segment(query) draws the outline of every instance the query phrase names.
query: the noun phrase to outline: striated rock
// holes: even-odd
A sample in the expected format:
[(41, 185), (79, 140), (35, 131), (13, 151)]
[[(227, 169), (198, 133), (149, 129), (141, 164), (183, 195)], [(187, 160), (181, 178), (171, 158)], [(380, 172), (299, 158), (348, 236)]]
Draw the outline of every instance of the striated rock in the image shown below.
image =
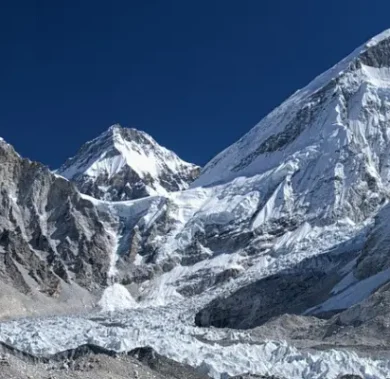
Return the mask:
[(37, 286), (41, 292), (53, 297), (61, 293), (61, 282), (71, 283), (73, 281), (88, 289), (96, 288), (106, 282), (112, 243), (92, 203), (82, 198), (72, 183), (61, 177), (54, 175), (44, 166), (20, 157), (10, 145), (0, 140), (0, 279), (4, 282), (12, 285), (23, 293), (29, 293), (30, 289)]

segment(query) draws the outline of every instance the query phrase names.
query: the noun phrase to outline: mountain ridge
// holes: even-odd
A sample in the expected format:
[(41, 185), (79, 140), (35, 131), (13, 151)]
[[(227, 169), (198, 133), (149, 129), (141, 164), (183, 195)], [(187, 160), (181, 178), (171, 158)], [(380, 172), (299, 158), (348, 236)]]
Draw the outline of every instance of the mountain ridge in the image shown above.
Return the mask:
[[(13, 286), (28, 294), (36, 283), (41, 285), (46, 297), (61, 296), (67, 285), (78, 285), (97, 296), (104, 290), (98, 313), (72, 318), (43, 319), (36, 322), (26, 320), (0, 325), (0, 340), (31, 353), (52, 354), (69, 345), (88, 343), (119, 351), (146, 344), (181, 362), (188, 362), (215, 378), (250, 371), (256, 374), (268, 373), (291, 378), (324, 378), (336, 376), (347, 369), (354, 373), (384, 379), (388, 373), (389, 361), (375, 354), (383, 343), (388, 343), (390, 262), (388, 255), (390, 182), (390, 30), (371, 40), (284, 102), (241, 138), (210, 161), (191, 185), (180, 176), (172, 179), (173, 190), (138, 194), (117, 192), (128, 182), (133, 186), (143, 177), (135, 167), (136, 176), (123, 175), (106, 197), (91, 187), (113, 185), (109, 180), (119, 174), (127, 161), (117, 154), (137, 137), (145, 149), (144, 133), (115, 126), (85, 146), (59, 173), (80, 171), (81, 178), (66, 180), (33, 162), (25, 161), (0, 142), (0, 188), (2, 196), (0, 209), (0, 280), (21, 279)], [(342, 337), (350, 344), (345, 351), (339, 351)], [(368, 357), (355, 354), (354, 349), (368, 353)], [(31, 271), (27, 270), (29, 260), (34, 263)], [(102, 184), (96, 179), (104, 171)], [(148, 181), (143, 184), (152, 187), (156, 182)], [(161, 151), (152, 143), (152, 152)], [(87, 172), (92, 183), (82, 177)]]
[[(369, 54), (377, 48), (381, 51), (381, 44), (388, 44), (390, 36), (390, 29), (379, 34), (360, 46), (345, 58), (335, 65), (323, 73), (319, 75), (307, 85), (294, 93), (267, 115), (247, 133), (242, 136), (237, 142), (229, 146), (208, 162), (202, 170), (201, 176), (207, 176), (211, 169), (228, 154), (230, 149), (234, 156), (234, 147), (239, 147), (245, 151), (250, 144), (246, 141), (254, 137), (255, 133), (260, 133), (261, 128), (265, 129), (266, 135), (272, 135), (272, 126), (277, 129), (272, 121), (272, 118), (277, 119), (281, 112), (287, 113), (294, 108), (302, 107), (302, 103), (312, 96), (316, 96), (320, 92), (327, 86), (333, 84), (337, 86), (336, 82), (352, 69), (355, 70), (357, 62), (362, 56), (364, 61), (371, 60), (375, 62), (375, 54)], [(206, 178), (199, 177), (192, 186), (213, 184)], [(236, 176), (230, 176), (225, 180), (230, 180)], [(388, 60), (385, 55), (379, 58)], [(253, 144), (259, 144), (256, 138)], [(214, 173), (219, 174), (214, 169), (210, 174)], [(263, 137), (263, 142), (267, 139)], [(222, 168), (220, 171), (225, 172)], [(220, 178), (217, 183), (221, 181)]]

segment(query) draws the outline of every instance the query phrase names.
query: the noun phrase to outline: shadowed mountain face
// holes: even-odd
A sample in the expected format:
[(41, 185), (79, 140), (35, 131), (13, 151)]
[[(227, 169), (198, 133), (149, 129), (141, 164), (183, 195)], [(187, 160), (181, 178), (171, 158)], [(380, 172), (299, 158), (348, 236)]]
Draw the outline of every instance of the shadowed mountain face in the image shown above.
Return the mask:
[(44, 165), (21, 158), (5, 141), (0, 141), (0, 248), (1, 254), (0, 267), (0, 280), (27, 294), (33, 287), (50, 296), (56, 296), (60, 292), (61, 284), (75, 282), (84, 287), (92, 289), (106, 281), (109, 264), (108, 256), (113, 243), (104, 228), (103, 224), (92, 203), (82, 198), (72, 183), (63, 178), (53, 174)]

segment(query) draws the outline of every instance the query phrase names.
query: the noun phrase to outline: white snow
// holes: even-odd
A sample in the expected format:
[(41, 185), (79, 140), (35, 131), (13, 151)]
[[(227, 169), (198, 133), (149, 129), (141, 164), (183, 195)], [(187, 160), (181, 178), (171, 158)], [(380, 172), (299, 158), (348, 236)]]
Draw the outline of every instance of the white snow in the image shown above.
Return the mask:
[(125, 309), (129, 309), (136, 308), (137, 304), (127, 289), (123, 286), (117, 283), (113, 284), (105, 289), (101, 298), (98, 304), (103, 312), (111, 312)]
[[(217, 379), (223, 374), (236, 375), (248, 372), (262, 374), (276, 375), (292, 379), (334, 379), (340, 374), (354, 374), (373, 379), (386, 379), (390, 368), (390, 362), (386, 360), (376, 360), (360, 357), (352, 352), (338, 350), (320, 351), (311, 353), (302, 351), (282, 341), (268, 341), (260, 342), (252, 341), (248, 333), (239, 331), (234, 332), (214, 329), (203, 330), (184, 323), (180, 317), (181, 306), (175, 309), (130, 309), (123, 312), (112, 313), (104, 318), (100, 315), (96, 318), (71, 317), (13, 321), (0, 324), (0, 340), (12, 345), (19, 349), (38, 355), (51, 354), (88, 343), (99, 345), (120, 352), (143, 346), (151, 346), (159, 353), (177, 361), (197, 367)], [(225, 339), (233, 341), (231, 345), (219, 345), (217, 341)], [(195, 337), (200, 335), (204, 340)], [(116, 326), (120, 322), (120, 327)]]
[[(99, 303), (102, 312), (95, 317), (50, 318), (0, 323), (0, 340), (33, 354), (50, 354), (89, 342), (118, 351), (123, 351), (142, 346), (150, 346), (160, 353), (174, 359), (203, 369), (217, 379), (224, 373), (233, 375), (245, 372), (264, 373), (299, 379), (332, 379), (342, 373), (357, 374), (370, 379), (388, 379), (390, 364), (388, 360), (372, 360), (347, 351), (304, 352), (282, 341), (253, 342), (247, 332), (197, 328), (193, 326), (194, 313), (218, 296), (227, 296), (243, 286), (277, 273), (298, 267), (304, 261), (333, 251), (345, 258), (361, 250), (376, 216), (389, 197), (390, 169), (388, 164), (390, 145), (390, 69), (369, 67), (363, 64), (353, 70), (351, 65), (361, 53), (390, 37), (389, 30), (359, 48), (348, 57), (293, 95), (238, 141), (215, 157), (204, 169), (199, 179), (186, 191), (168, 193), (157, 186), (150, 189), (152, 196), (140, 200), (111, 203), (82, 196), (92, 202), (100, 213), (110, 215), (110, 222), (105, 221), (105, 228), (112, 237), (109, 276), (115, 279), (118, 254), (118, 231), (121, 223), (148, 230), (165, 211), (170, 221), (168, 232), (150, 237), (156, 248), (156, 262), (160, 263), (169, 258), (183, 258), (179, 255), (187, 247), (197, 242), (204, 257), (199, 263), (178, 267), (142, 284), (143, 302), (137, 303), (123, 285), (115, 284), (106, 289)], [(108, 150), (99, 151), (97, 155), (86, 153), (70, 164), (62, 174), (68, 177), (81, 174), (94, 178), (102, 174), (114, 175), (128, 164), (142, 177), (146, 175), (158, 176), (164, 164), (175, 172), (185, 163), (165, 149), (154, 145), (150, 151), (131, 141), (124, 141), (114, 125), (104, 136), (91, 142), (87, 147), (102, 143), (109, 134), (111, 139)], [(390, 279), (389, 268), (360, 282), (352, 273), (356, 260), (351, 256), (351, 261), (340, 273), (345, 276), (333, 289), (328, 300), (308, 310), (307, 314), (348, 308), (367, 298), (374, 290)], [(211, 246), (202, 246), (200, 238), (211, 228), (213, 238), (220, 238), (220, 234), (250, 235), (252, 246), (262, 253), (249, 256), (244, 248), (213, 251)], [(229, 268), (238, 269), (239, 276), (187, 299), (177, 291), (180, 285), (193, 283), (205, 273), (218, 274)], [(118, 321), (126, 327), (108, 327), (109, 321)], [(214, 341), (228, 339), (232, 344), (223, 347)], [(142, 265), (141, 255), (136, 255), (135, 264)], [(386, 212), (379, 221), (389, 222)], [(117, 154), (107, 154), (113, 146)], [(333, 268), (331, 262), (324, 272)], [(196, 338), (201, 335), (206, 341)]]
[(388, 29), (384, 31), (375, 36), (368, 41), (365, 45), (367, 47), (371, 47), (376, 45), (386, 39), (390, 38), (390, 29)]
[[(82, 149), (76, 156), (64, 164), (57, 172), (66, 178), (73, 179), (80, 177), (87, 177), (92, 181), (102, 178), (106, 180), (111, 178), (122, 171), (125, 167), (129, 167), (138, 174), (141, 179), (149, 178), (153, 179), (148, 187), (148, 193), (151, 195), (167, 195), (167, 190), (162, 186), (159, 177), (164, 174), (173, 175), (184, 171), (193, 169), (196, 166), (182, 160), (174, 153), (161, 146), (149, 135), (141, 131), (135, 131), (138, 135), (142, 136), (144, 142), (140, 142), (126, 139), (122, 136), (120, 125), (113, 125), (104, 133), (100, 136), (84, 145)], [(189, 186), (185, 181), (178, 181), (179, 188), (184, 190)], [(99, 187), (104, 190), (104, 185)]]
[[(202, 175), (193, 183), (192, 187), (209, 185), (215, 183), (226, 182), (237, 176), (259, 174), (267, 171), (276, 166), (282, 167), (285, 163), (285, 159), (295, 152), (306, 150), (306, 154), (311, 155), (319, 150), (318, 143), (327, 144), (333, 151), (326, 152), (334, 155), (335, 140), (339, 140), (340, 145), (345, 144), (347, 135), (351, 138), (355, 138), (356, 134), (348, 134), (348, 125), (343, 125), (343, 121), (340, 115), (340, 111), (345, 105), (338, 102), (331, 102), (323, 114), (319, 112), (318, 122), (302, 134), (299, 139), (291, 144), (291, 148), (287, 148), (268, 154), (261, 154), (250, 164), (238, 169), (239, 164), (247, 157), (251, 156), (264, 141), (289, 127), (289, 123), (299, 110), (314, 108), (317, 100), (312, 98), (318, 91), (337, 77), (341, 78), (341, 83), (348, 89), (358, 87), (360, 81), (367, 82), (380, 87), (388, 88), (390, 80), (389, 68), (374, 68), (363, 65), (357, 76), (354, 72), (348, 71), (351, 63), (358, 58), (360, 54), (384, 40), (389, 35), (390, 31), (387, 30), (358, 48), (347, 57), (330, 69), (316, 78), (304, 88), (298, 91), (262, 120), (251, 130), (238, 141), (223, 151), (210, 161), (202, 171)], [(308, 157), (296, 155), (299, 160), (295, 160), (300, 170), (304, 167)], [(364, 122), (360, 122), (359, 129), (363, 131), (366, 129)], [(321, 141), (318, 136), (329, 137)], [(320, 158), (325, 158), (322, 153)]]
[(359, 281), (355, 278), (354, 278), (352, 273), (343, 279), (331, 292), (335, 294), (322, 304), (310, 309), (305, 312), (307, 314), (315, 314), (328, 311), (346, 309), (363, 301), (375, 290), (385, 283), (390, 280), (390, 268), (363, 280)]

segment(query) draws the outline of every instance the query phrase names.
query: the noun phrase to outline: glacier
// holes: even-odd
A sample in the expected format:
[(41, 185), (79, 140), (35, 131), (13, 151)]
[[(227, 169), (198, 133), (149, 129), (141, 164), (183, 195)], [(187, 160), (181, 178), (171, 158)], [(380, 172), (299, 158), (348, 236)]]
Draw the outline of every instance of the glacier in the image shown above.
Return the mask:
[[(77, 196), (95, 212), (107, 239), (107, 286), (94, 310), (75, 315), (25, 318), (0, 323), (0, 341), (38, 356), (45, 356), (88, 343), (122, 352), (144, 346), (151, 346), (160, 354), (195, 367), (214, 378), (245, 373), (277, 375), (288, 378), (333, 379), (340, 374), (354, 374), (373, 379), (389, 378), (390, 361), (381, 356), (373, 356), (335, 345), (325, 350), (299, 345), (296, 340), (257, 339), (252, 330), (262, 326), (256, 317), (248, 318), (248, 329), (220, 328), (213, 324), (198, 326), (196, 317), (211, 305), (210, 313), (223, 312), (226, 304), (236, 308), (238, 318), (248, 311), (261, 313), (268, 304), (252, 288), (271, 278), (276, 281), (299, 274), (314, 275), (313, 288), (318, 274), (325, 285), (313, 293), (321, 295), (302, 302), (295, 314), (309, 316), (341, 311), (340, 320), (354, 319), (356, 310), (390, 280), (390, 263), (387, 257), (389, 214), (390, 156), (390, 31), (385, 31), (360, 47), (338, 64), (295, 93), (238, 141), (213, 158), (195, 179), (194, 167), (159, 147), (145, 135), (137, 131), (127, 132), (117, 126), (86, 145), (55, 174), (74, 181), (82, 193)], [(142, 191), (118, 192), (118, 188), (134, 176), (142, 182)], [(147, 139), (153, 148), (146, 153), (126, 137), (128, 133)], [(160, 182), (160, 173), (172, 175), (174, 185), (167, 189)], [(250, 296), (242, 305), (233, 303), (247, 289)], [(271, 321), (289, 311), (282, 307), (272, 314)], [(129, 282), (138, 284), (136, 290), (127, 286)], [(121, 184), (112, 188), (114, 177)]]
[[(177, 361), (185, 363), (198, 368), (215, 379), (219, 379), (226, 374), (237, 375), (246, 372), (274, 375), (292, 379), (327, 379), (334, 378), (341, 374), (354, 374), (373, 379), (386, 378), (390, 370), (390, 361), (361, 357), (352, 351), (332, 349), (328, 351), (304, 352), (283, 341), (257, 341), (252, 339), (250, 333), (239, 331), (197, 328), (183, 321), (183, 312), (188, 314), (189, 304), (183, 304), (175, 309), (163, 307), (139, 309), (93, 314), (86, 316), (77, 316), (58, 318), (29, 319), (0, 323), (0, 332), (2, 341), (19, 349), (41, 357), (88, 343), (104, 347), (118, 352), (127, 351), (140, 346), (152, 346), (157, 352)], [(218, 342), (227, 340), (231, 343), (228, 345)]]

